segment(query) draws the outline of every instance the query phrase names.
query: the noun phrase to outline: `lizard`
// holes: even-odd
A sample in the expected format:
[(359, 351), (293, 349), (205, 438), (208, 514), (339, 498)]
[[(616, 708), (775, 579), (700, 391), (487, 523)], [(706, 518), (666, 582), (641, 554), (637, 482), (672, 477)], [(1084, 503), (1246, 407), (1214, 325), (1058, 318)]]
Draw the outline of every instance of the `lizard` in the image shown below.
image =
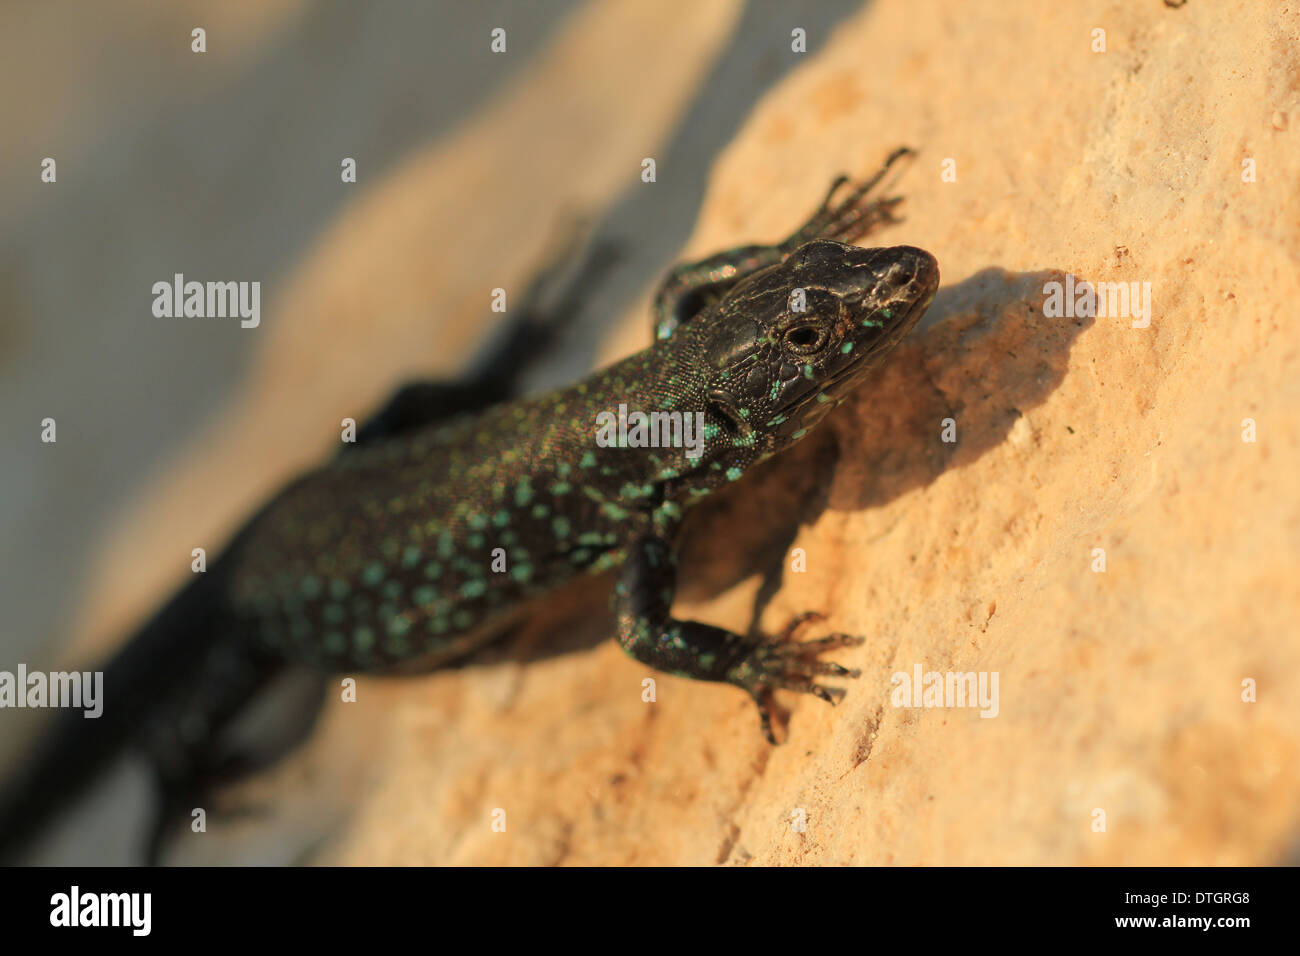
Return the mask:
[[(149, 856), (158, 856), (163, 816), (182, 808), (203, 782), (252, 760), (220, 751), (219, 735), (290, 663), (320, 673), (425, 671), (465, 657), (558, 587), (577, 576), (621, 568), (612, 596), (618, 644), (633, 658), (661, 672), (739, 687), (756, 701), (762, 733), (771, 744), (774, 690), (802, 691), (834, 704), (844, 692), (818, 680), (859, 674), (821, 656), (864, 640), (841, 632), (805, 642), (794, 639), (821, 614), (799, 613), (773, 639), (673, 617), (677, 532), (689, 507), (800, 440), (885, 360), (928, 308), (940, 281), (935, 257), (914, 246), (866, 248), (851, 244), (881, 222), (891, 222), (899, 197), (869, 198), (888, 169), (909, 150), (904, 147), (837, 201), (848, 177), (837, 178), (812, 216), (779, 243), (740, 246), (672, 268), (654, 300), (654, 344), (574, 384), (528, 397), (513, 397), (519, 370), (549, 333), (536, 314), (519, 320), (504, 349), (514, 368), (491, 367), (461, 383), (418, 382), (403, 387), (329, 460), (291, 482), (249, 519), (205, 572), (184, 588), (105, 666), (105, 714), (96, 722), (60, 717), (0, 799), (0, 851), (15, 848), (113, 754), (135, 743), (153, 758), (164, 797)], [(622, 406), (647, 413), (676, 413), (703, 425), (695, 445), (598, 441), (597, 416)]]

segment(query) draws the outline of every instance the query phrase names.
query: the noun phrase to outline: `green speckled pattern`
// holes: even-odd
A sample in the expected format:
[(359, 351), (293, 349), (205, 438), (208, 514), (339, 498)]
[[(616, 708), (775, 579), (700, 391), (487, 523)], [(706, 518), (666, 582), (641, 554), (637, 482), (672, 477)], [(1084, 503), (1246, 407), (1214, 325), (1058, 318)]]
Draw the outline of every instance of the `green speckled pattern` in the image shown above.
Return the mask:
[[(347, 448), (330, 463), (301, 479), (263, 512), (232, 554), (232, 601), (263, 641), (290, 656), (335, 668), (384, 669), (413, 659), (455, 652), (490, 616), (552, 589), (585, 570), (604, 570), (621, 562), (628, 543), (674, 516), (664, 505), (688, 504), (742, 475), (748, 466), (803, 436), (910, 327), (910, 322), (861, 323), (859, 312), (880, 313), (891, 304), (914, 321), (916, 299), (933, 293), (917, 264), (933, 261), (917, 250), (865, 250), (824, 240), (803, 247), (783, 262), (760, 270), (696, 319), (681, 325), (666, 339), (568, 388), (498, 406), (475, 416)], [(622, 405), (632, 409), (704, 414), (704, 454), (692, 459), (683, 448), (599, 447), (596, 416)], [(791, 314), (786, 301), (794, 284), (805, 290), (809, 310)]]

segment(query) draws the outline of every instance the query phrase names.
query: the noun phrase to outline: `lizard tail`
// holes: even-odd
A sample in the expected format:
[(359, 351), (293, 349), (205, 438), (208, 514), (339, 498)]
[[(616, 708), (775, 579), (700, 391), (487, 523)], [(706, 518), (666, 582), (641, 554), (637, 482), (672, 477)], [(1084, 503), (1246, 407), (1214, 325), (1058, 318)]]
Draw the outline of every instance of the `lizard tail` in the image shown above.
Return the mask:
[(255, 650), (237, 617), (227, 608), (220, 568), (213, 568), (182, 589), (114, 656), (103, 665), (98, 717), (88, 717), (83, 709), (57, 709), (27, 755), (0, 788), (0, 861), (13, 862), (55, 817), (89, 787), (107, 767), (129, 747), (144, 746), (153, 759), (165, 797), (170, 783), (199, 775), (197, 765), (217, 733), (277, 672), (279, 662)]

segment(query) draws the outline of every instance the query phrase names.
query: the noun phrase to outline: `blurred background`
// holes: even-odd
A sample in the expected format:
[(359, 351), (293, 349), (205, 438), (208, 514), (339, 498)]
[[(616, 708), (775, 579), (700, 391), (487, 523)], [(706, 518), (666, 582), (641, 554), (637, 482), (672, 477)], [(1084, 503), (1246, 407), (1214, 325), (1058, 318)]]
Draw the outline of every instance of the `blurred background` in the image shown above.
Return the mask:
[[(10, 0), (0, 13), (0, 298), (0, 605), (0, 669), (83, 664), (112, 648), (187, 575), (192, 547), (218, 548), (225, 535), (280, 482), (330, 451), (341, 416), (361, 417), (403, 379), (454, 374), (491, 333), (490, 289), (520, 291), (568, 221), (584, 216), (620, 253), (537, 376), (536, 387), (562, 382), (636, 342), (610, 344), (605, 333), (629, 307), (637, 307), (691, 230), (711, 164), (763, 92), (800, 61), (790, 50), (790, 22), (807, 29), (811, 46), (860, 5), (854, 2), (534, 2), (236, 0)], [(261, 325), (244, 330), (235, 319), (156, 319), (151, 286), (178, 273), (200, 281), (261, 281)], [(131, 799), (90, 801), (130, 815), (119, 827), (90, 822), (65, 841), (70, 860), (129, 860), (144, 784), (122, 783)], [(30, 711), (0, 712), (0, 768), (35, 728)], [(644, 157), (657, 160), (658, 186), (639, 180)], [(40, 442), (40, 422), (57, 421), (57, 443)], [(355, 159), (358, 182), (341, 183), (340, 162)], [(490, 32), (506, 30), (506, 52), (490, 52)], [(45, 158), (57, 162), (57, 183), (40, 181)], [(206, 53), (191, 51), (193, 29), (205, 30)]]

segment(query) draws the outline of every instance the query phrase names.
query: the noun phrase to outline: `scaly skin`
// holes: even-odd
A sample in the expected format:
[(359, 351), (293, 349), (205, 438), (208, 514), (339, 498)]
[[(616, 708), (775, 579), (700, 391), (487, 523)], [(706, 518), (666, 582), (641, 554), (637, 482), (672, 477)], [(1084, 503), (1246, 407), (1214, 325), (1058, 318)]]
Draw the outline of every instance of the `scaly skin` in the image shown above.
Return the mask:
[[(572, 298), (521, 312), (498, 365), (465, 382), (410, 384), (358, 431), (358, 442), (293, 483), (252, 517), (221, 556), (170, 601), (104, 669), (104, 715), (96, 721), (63, 712), (0, 797), (0, 854), (13, 853), (124, 746), (143, 746), (154, 760), (163, 808), (149, 846), (156, 859), (169, 817), (200, 803), (205, 787), (268, 759), (230, 750), (223, 737), (232, 721), (267, 686), (305, 671), (396, 670), (435, 666), (499, 631), (513, 613), (577, 575), (623, 565), (614, 597), (620, 646), (641, 662), (673, 674), (736, 685), (754, 697), (770, 741), (772, 691), (783, 688), (836, 699), (815, 677), (855, 674), (818, 656), (861, 639), (839, 634), (800, 644), (788, 640), (817, 615), (799, 614), (774, 642), (671, 616), (677, 570), (673, 539), (688, 506), (802, 438), (884, 360), (925, 311), (939, 282), (932, 256), (912, 247), (864, 249), (847, 244), (890, 216), (897, 199), (866, 200), (900, 149), (876, 175), (833, 204), (841, 179), (809, 220), (781, 244), (740, 247), (672, 270), (655, 304), (655, 344), (575, 385), (535, 397), (512, 400), (519, 374), (572, 306)], [(704, 442), (698, 457), (683, 447), (617, 447), (598, 442), (598, 416), (624, 405), (632, 412), (702, 415)]]
[[(670, 617), (675, 563), (672, 540), (685, 508), (801, 438), (895, 347), (928, 306), (939, 281), (934, 258), (915, 248), (862, 249), (831, 239), (804, 239), (812, 232), (843, 234), (886, 215), (892, 200), (860, 208), (861, 188), (843, 205), (823, 208), (784, 244), (739, 249), (674, 272), (660, 301), (656, 344), (572, 386), (444, 423), (413, 425), (350, 449), (288, 490), (253, 526), (232, 557), (232, 605), (261, 641), (280, 653), (333, 670), (386, 670), (462, 654), (521, 602), (547, 593), (577, 575), (626, 564), (616, 595), (620, 644), (639, 661), (674, 674), (735, 684), (755, 695), (770, 739), (769, 691), (776, 686), (833, 698), (812, 676), (849, 672), (816, 660), (816, 653), (853, 642), (842, 634), (794, 652), (750, 641), (730, 632)], [(597, 440), (597, 415), (627, 409), (704, 414), (706, 442), (698, 458), (679, 447), (601, 447)], [(699, 302), (708, 293), (715, 300), (686, 317), (677, 305), (687, 294)], [(790, 311), (794, 289), (804, 290), (805, 311)]]

